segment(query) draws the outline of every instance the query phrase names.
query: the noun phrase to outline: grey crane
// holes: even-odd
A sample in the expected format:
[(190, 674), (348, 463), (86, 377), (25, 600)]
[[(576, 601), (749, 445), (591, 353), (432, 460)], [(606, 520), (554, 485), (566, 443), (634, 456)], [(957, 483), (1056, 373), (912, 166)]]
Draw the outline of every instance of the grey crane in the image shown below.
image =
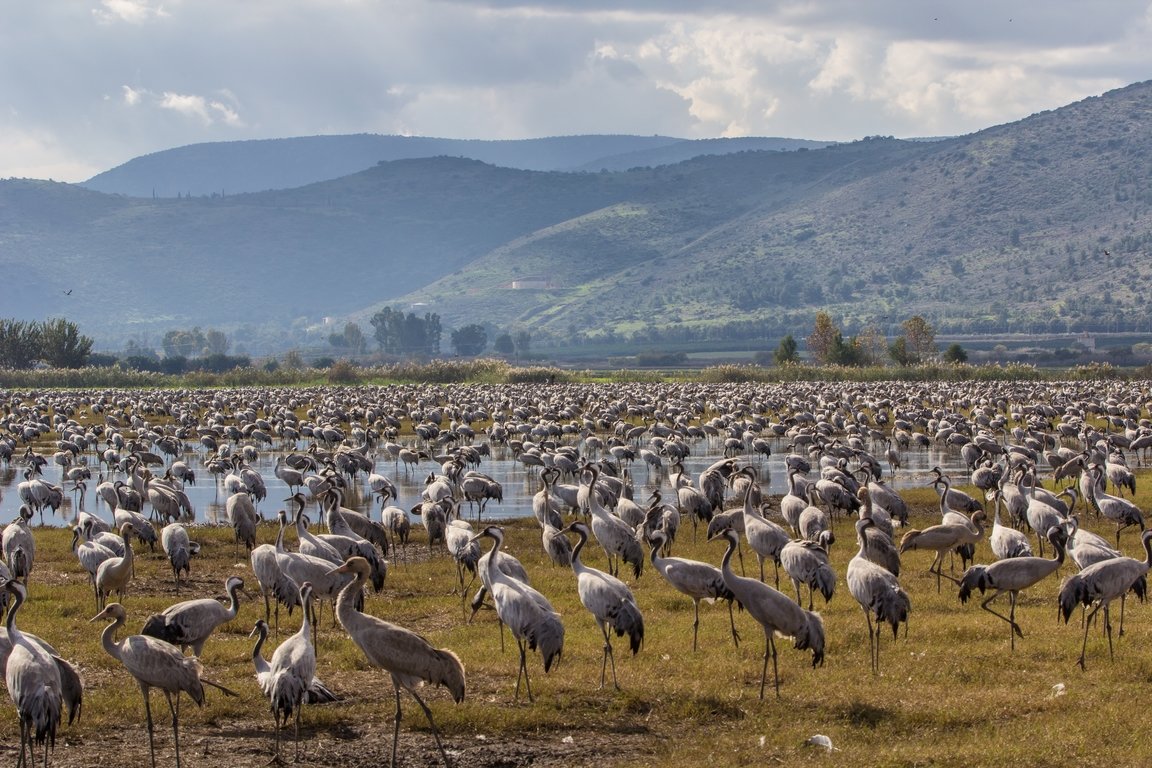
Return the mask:
[[(301, 628), (277, 647), (270, 663), (264, 662), (259, 653), (267, 633), (267, 623), (253, 652), (253, 660), (257, 670), (257, 680), (265, 696), (269, 698), (275, 721), (276, 737), (275, 756), (279, 757), (282, 726), (291, 716), (295, 715), (295, 760), (299, 761), (299, 744), (301, 709), (308, 693), (314, 686), (316, 663), (315, 649), (310, 638), (309, 611), (312, 595), (312, 585), (305, 581), (299, 588), (298, 599), (304, 607)], [(258, 622), (252, 633), (258, 632), (261, 627)]]
[(572, 543), (560, 530), (550, 522), (545, 522), (542, 527), (541, 539), (544, 550), (553, 564), (566, 568), (571, 566)]
[[(980, 509), (970, 515), (972, 526), (960, 523), (942, 524), (931, 526), (922, 530), (913, 529), (902, 536), (898, 553), (919, 549), (934, 550), (936, 555), (928, 571), (936, 575), (938, 593), (941, 589), (941, 567), (945, 553), (960, 545), (973, 545), (984, 536), (983, 522), (987, 515)], [(947, 576), (952, 582), (957, 581), (951, 576)]]
[(34, 755), (34, 744), (44, 748), (44, 766), (47, 766), (49, 749), (54, 748), (56, 732), (61, 720), (63, 708), (62, 682), (60, 672), (52, 657), (41, 644), (23, 635), (16, 626), (16, 617), (26, 597), (26, 590), (23, 584), (10, 580), (3, 586), (15, 596), (6, 618), (5, 628), (10, 648), (4, 669), (5, 683), (11, 699), (17, 710), (20, 724), (20, 751), (17, 766), (28, 765), (26, 751)]
[(694, 607), (693, 636), (693, 651), (697, 651), (698, 643), (699, 607), (701, 599), (710, 602), (717, 600), (727, 600), (730, 619), (731, 634), (735, 647), (739, 646), (739, 634), (734, 623), (733, 608), (734, 594), (725, 586), (720, 569), (708, 563), (677, 557), (661, 557), (660, 552), (667, 537), (662, 530), (656, 529), (649, 536), (651, 546), (650, 557), (653, 566), (673, 588), (692, 599)]
[(328, 541), (320, 538), (308, 531), (304, 511), (306, 500), (302, 494), (298, 493), (284, 501), (295, 501), (298, 506), (293, 518), (298, 538), (298, 552), (307, 555), (329, 561), (335, 566), (343, 563), (345, 557), (338, 548)]
[(125, 624), (126, 612), (120, 603), (111, 603), (89, 621), (111, 620), (102, 632), (101, 641), (105, 651), (124, 666), (137, 682), (144, 698), (151, 762), (155, 768), (154, 730), (149, 698), (150, 690), (154, 687), (162, 690), (168, 703), (172, 718), (176, 766), (180, 767), (179, 734), (179, 705), (181, 693), (187, 693), (197, 706), (202, 706), (205, 696), (204, 685), (215, 687), (231, 697), (237, 694), (221, 685), (202, 677), (203, 669), (198, 658), (184, 656), (177, 647), (155, 638), (143, 635), (130, 635), (119, 641), (115, 641), (115, 633)]
[[(275, 603), (275, 626), (278, 634), (280, 604), (285, 604), (290, 614), (298, 602), (298, 586), (284, 575), (277, 564), (276, 549), (273, 545), (264, 544), (254, 548), (250, 554), (250, 563), (264, 600), (265, 608), (265, 622), (272, 619), (272, 604)], [(279, 514), (286, 519), (286, 511), (280, 510)]]
[(610, 628), (619, 638), (628, 635), (631, 650), (634, 656), (640, 650), (644, 636), (644, 620), (633, 595), (627, 585), (614, 576), (583, 564), (580, 558), (580, 554), (589, 537), (589, 528), (581, 522), (574, 522), (563, 530), (577, 534), (577, 542), (573, 548), (571, 564), (577, 579), (577, 591), (581, 603), (594, 617), (603, 635), (604, 639), (600, 688), (604, 687), (607, 665), (611, 659), (614, 687), (619, 690), (610, 635)]
[(73, 529), (72, 548), (82, 567), (87, 573), (95, 595), (95, 576), (100, 564), (105, 560), (117, 556), (115, 552), (102, 544), (88, 538), (86, 527), (78, 526)]
[(165, 526), (161, 532), (161, 541), (162, 547), (168, 558), (171, 566), (176, 586), (176, 593), (180, 593), (180, 572), (190, 575), (190, 560), (193, 553), (199, 552), (199, 545), (191, 541), (186, 528), (181, 523), (173, 522)]
[[(1119, 548), (1120, 533), (1128, 527), (1139, 526), (1142, 531), (1145, 524), (1140, 509), (1132, 502), (1122, 498), (1105, 493), (1098, 488), (1096, 483), (1087, 483), (1085, 487), (1087, 501), (1093, 511), (1116, 524), (1116, 544)], [(1089, 464), (1088, 471), (1099, 483), (1099, 478), (1103, 475), (1103, 471), (1098, 464)]]
[(1117, 598), (1121, 599), (1120, 635), (1123, 635), (1124, 602), (1128, 591), (1135, 591), (1142, 598), (1146, 590), (1146, 578), (1152, 558), (1152, 529), (1143, 531), (1141, 539), (1146, 555), (1143, 562), (1127, 556), (1104, 560), (1089, 566), (1064, 581), (1058, 596), (1060, 611), (1066, 624), (1077, 603), (1086, 606), (1096, 603), (1085, 617), (1082, 650), (1078, 663), (1081, 669), (1085, 668), (1086, 643), (1088, 630), (1092, 619), (1102, 607), (1104, 612), (1104, 627), (1109, 646), (1110, 658), (1113, 658), (1113, 646), (1109, 607), (1111, 602)]
[(780, 551), (780, 563), (792, 581), (796, 592), (796, 604), (801, 604), (801, 583), (809, 587), (808, 611), (813, 610), (813, 593), (818, 589), (827, 603), (833, 597), (836, 577), (830, 563), (826, 547), (820, 543), (804, 540), (794, 540), (788, 542)]
[(763, 699), (768, 662), (771, 657), (773, 667), (776, 696), (779, 697), (779, 679), (777, 653), (774, 640), (776, 634), (793, 638), (793, 647), (799, 650), (813, 650), (813, 668), (823, 664), (825, 639), (823, 623), (819, 615), (803, 609), (784, 594), (760, 581), (735, 574), (731, 567), (731, 559), (738, 545), (738, 534), (730, 528), (717, 534), (714, 538), (724, 538), (729, 546), (722, 559), (721, 570), (725, 585), (733, 594), (736, 599), (763, 628), (766, 640), (759, 697)]
[(856, 529), (864, 557), (875, 564), (879, 565), (898, 577), (901, 565), (899, 554), (891, 537), (890, 518), (886, 521), (889, 525), (887, 529), (881, 528), (875, 517), (875, 509), (872, 502), (871, 491), (866, 487), (861, 487), (856, 494), (862, 503), (859, 513), (859, 519), (867, 519), (872, 521), (871, 525), (862, 527), (857, 524)]
[(249, 552), (256, 546), (256, 531), (260, 517), (248, 493), (244, 491), (239, 491), (230, 495), (225, 503), (225, 513), (234, 530), (236, 544), (243, 544)]
[(0, 549), (5, 563), (14, 579), (22, 580), (26, 584), (35, 561), (35, 541), (29, 522), (33, 515), (31, 508), (23, 504), (14, 520), (3, 529), (3, 533), (0, 537)]
[(372, 665), (383, 668), (391, 675), (396, 699), (391, 767), (395, 768), (401, 712), (401, 688), (407, 690), (422, 708), (432, 728), (436, 742), (446, 766), (450, 763), (430, 709), (417, 692), (417, 688), (426, 683), (446, 686), (456, 704), (464, 699), (466, 681), (464, 667), (455, 653), (446, 649), (436, 649), (425, 639), (409, 629), (363, 613), (355, 606), (370, 573), (370, 565), (361, 557), (352, 557), (333, 571), (337, 575), (351, 574), (354, 579), (341, 590), (335, 610), (341, 624)]
[(1018, 557), (1032, 557), (1033, 553), (1027, 537), (1023, 532), (1009, 526), (1002, 525), (1000, 521), (1000, 514), (1001, 506), (1007, 507), (1002, 490), (998, 488), (994, 493), (993, 503), (994, 507), (993, 523), (989, 537), (989, 545), (995, 557), (1000, 560)]
[(130, 538), (135, 529), (131, 522), (125, 522), (120, 527), (120, 535), (123, 542), (124, 550), (124, 556), (108, 558), (99, 564), (95, 577), (95, 585), (98, 607), (102, 608), (106, 605), (108, 596), (114, 592), (118, 595), (119, 601), (123, 601), (127, 586), (132, 577), (134, 556)]
[[(1014, 651), (1014, 641), (1017, 636), (1023, 638), (1023, 634), (1014, 617), (1019, 592), (1032, 586), (1057, 571), (1065, 559), (1064, 534), (1062, 529), (1054, 526), (1046, 534), (1056, 554), (1053, 559), (1029, 556), (1022, 556), (999, 560), (989, 565), (974, 565), (967, 569), (960, 579), (959, 599), (965, 604), (975, 588), (983, 594), (990, 589), (996, 591), (981, 603), (981, 608), (1007, 622), (1010, 628), (1010, 649)], [(1010, 603), (1009, 615), (1005, 616), (990, 607), (991, 603), (1004, 592), (1008, 592)]]
[(867, 551), (868, 531), (876, 526), (871, 517), (863, 516), (856, 523), (857, 538), (860, 544), (858, 552), (849, 562), (845, 573), (849, 591), (860, 605), (865, 614), (868, 626), (871, 668), (874, 673), (879, 672), (880, 638), (880, 626), (884, 621), (892, 627), (893, 639), (897, 637), (899, 624), (903, 622), (907, 633), (907, 620), (911, 608), (909, 596), (900, 586), (896, 574), (870, 559)]
[(539, 650), (542, 655), (546, 674), (562, 654), (565, 631), (559, 615), (545, 596), (522, 580), (508, 575), (501, 567), (501, 549), (504, 538), (503, 529), (497, 526), (489, 526), (473, 537), (473, 542), (485, 537), (493, 539), (493, 545), (484, 564), (488, 589), (491, 593), (499, 620), (508, 627), (517, 642), (519, 651), (519, 665), (515, 695), (518, 701), (521, 676), (524, 681), (529, 701), (534, 701), (526, 663), (527, 650)]
[[(468, 619), (469, 623), (474, 619), (476, 614), (484, 604), (484, 599), (490, 591), (490, 582), (488, 568), (489, 562), (495, 559), (497, 569), (505, 575), (525, 584), (531, 584), (526, 570), (520, 561), (501, 547), (494, 555), (491, 550), (482, 554), (477, 562), (477, 574), (482, 583), (470, 602), (472, 611)], [(503, 622), (501, 622), (501, 649), (503, 652)], [(480, 537), (475, 537), (477, 544)]]
[[(56, 649), (41, 638), (30, 633), (21, 631), (20, 635), (25, 639), (39, 645), (55, 662), (61, 678), (63, 702), (69, 713), (69, 725), (80, 716), (83, 702), (83, 685), (78, 673), (71, 663), (61, 658)], [(13, 643), (6, 626), (0, 624), (0, 675), (4, 671), (13, 648)], [(27, 591), (23, 584), (5, 578), (0, 583), (0, 591), (6, 599), (10, 594), (16, 598), (13, 603), (27, 599)]]
[(1070, 515), (1065, 525), (1067, 540), (1065, 546), (1066, 554), (1076, 565), (1078, 569), (1082, 569), (1094, 563), (1123, 556), (1123, 553), (1113, 547), (1107, 540), (1095, 533), (1079, 528), (1079, 519), (1077, 515)]
[(230, 601), (227, 607), (214, 598), (193, 599), (173, 604), (160, 613), (154, 614), (147, 619), (141, 633), (159, 639), (185, 650), (191, 648), (194, 656), (199, 657), (205, 643), (217, 627), (236, 618), (239, 607), (239, 593), (243, 590), (244, 582), (239, 576), (229, 576), (225, 583), (225, 591)]
[[(306, 581), (312, 582), (314, 599), (319, 597), (335, 602), (344, 586), (352, 579), (346, 574), (333, 572), (333, 566), (329, 561), (297, 552), (288, 552), (282, 544), (287, 523), (287, 516), (283, 514), (280, 518), (281, 525), (275, 544), (276, 563), (281, 573), (298, 589), (298, 585)], [(314, 635), (318, 630), (320, 609), (316, 607), (312, 622)]]
[[(787, 531), (775, 522), (768, 519), (752, 500), (751, 488), (756, 484), (756, 476), (752, 467), (747, 467), (739, 471), (747, 474), (751, 481), (745, 494), (743, 506), (744, 535), (750, 547), (756, 555), (759, 566), (759, 579), (765, 581), (764, 564), (766, 559), (770, 559), (774, 566), (776, 587), (779, 588), (779, 573), (782, 551), (791, 539)], [(763, 502), (762, 509), (768, 509), (768, 502)]]
[[(257, 641), (253, 648), (252, 655), (258, 683), (264, 691), (264, 682), (270, 669), (268, 661), (263, 658), (261, 654), (263, 646), (267, 639), (269, 631), (269, 624), (263, 619), (258, 619), (249, 637), (256, 636)], [(339, 697), (333, 692), (318, 678), (314, 676), (309, 687), (305, 691), (303, 701), (307, 704), (321, 704), (339, 701)], [(297, 600), (299, 600), (299, 592), (297, 592)]]
[(619, 573), (619, 559), (632, 565), (634, 574), (637, 578), (641, 575), (644, 557), (642, 549), (633, 529), (621, 520), (609, 514), (600, 502), (598, 495), (593, 491), (602, 471), (598, 465), (593, 464), (587, 466), (581, 478), (582, 484), (585, 475), (589, 476), (587, 508), (591, 516), (591, 531), (604, 550), (608, 560), (610, 574), (614, 576)]

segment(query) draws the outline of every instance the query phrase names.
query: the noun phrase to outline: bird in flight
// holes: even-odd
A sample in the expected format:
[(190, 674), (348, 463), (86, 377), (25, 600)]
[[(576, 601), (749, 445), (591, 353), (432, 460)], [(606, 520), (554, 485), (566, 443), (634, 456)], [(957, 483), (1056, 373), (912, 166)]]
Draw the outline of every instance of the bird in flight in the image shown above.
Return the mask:
[(65, 291), (64, 290), (64, 295), (71, 295), (73, 289), (69, 289)]

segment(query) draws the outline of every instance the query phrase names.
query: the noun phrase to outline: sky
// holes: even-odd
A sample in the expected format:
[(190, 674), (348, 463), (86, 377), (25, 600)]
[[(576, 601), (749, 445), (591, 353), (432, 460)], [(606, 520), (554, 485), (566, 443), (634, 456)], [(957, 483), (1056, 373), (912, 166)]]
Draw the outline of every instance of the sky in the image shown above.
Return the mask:
[(874, 135), (905, 137), (959, 135), (1015, 120), (1152, 77), (1152, 0), (946, 0), (536, 0), (0, 0), (0, 178), (21, 177), (77, 182), (146, 153), (194, 143), (326, 134), (373, 133), (485, 139), (512, 139), (581, 134), (654, 134), (687, 138), (770, 136), (822, 140), (851, 140)]

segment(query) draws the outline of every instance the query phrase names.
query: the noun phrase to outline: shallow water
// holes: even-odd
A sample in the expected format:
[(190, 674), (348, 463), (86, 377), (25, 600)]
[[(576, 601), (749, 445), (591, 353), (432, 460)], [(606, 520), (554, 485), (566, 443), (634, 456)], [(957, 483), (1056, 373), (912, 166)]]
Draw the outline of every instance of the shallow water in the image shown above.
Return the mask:
[[(503, 502), (490, 502), (484, 510), (484, 519), (531, 516), (531, 498), (539, 489), (538, 468), (522, 465), (507, 446), (493, 445), (478, 469), (502, 483)], [(939, 466), (960, 484), (968, 484), (968, 475), (955, 449), (918, 448), (901, 451), (903, 465), (893, 478), (884, 467), (886, 483), (898, 490), (925, 483), (931, 478), (930, 467)], [(196, 472), (197, 484), (185, 486), (199, 524), (224, 523), (225, 491), (203, 464), (207, 454), (202, 450), (188, 450), (181, 459)], [(95, 470), (85, 495), (69, 491), (72, 483), (60, 481), (65, 468), (49, 463), (44, 469), (43, 479), (65, 488), (65, 503), (55, 515), (48, 509), (43, 516), (44, 525), (70, 525), (82, 509), (111, 520), (111, 513), (93, 492), (98, 481), (95, 454), (84, 457)], [(400, 498), (389, 503), (408, 509), (418, 502), (428, 474), (441, 470), (437, 463), (428, 459), (406, 473), (403, 466), (386, 457), (377, 458), (374, 471), (390, 478), (397, 486)], [(250, 466), (261, 474), (267, 487), (267, 498), (256, 506), (263, 518), (274, 518), (278, 509), (294, 507), (285, 501), (291, 492), (274, 474), (275, 461), (288, 450), (262, 450)], [(740, 456), (739, 461), (757, 466), (763, 490), (774, 496), (788, 492), (784, 461), (787, 439), (773, 440), (771, 457)], [(21, 503), (16, 486), (24, 479), (24, 467), (14, 460), (10, 466), (0, 466), (0, 521), (7, 522), (15, 517)], [(631, 467), (636, 500), (643, 505), (654, 490), (671, 491), (666, 469), (656, 471), (638, 460)], [(694, 478), (710, 465), (723, 457), (721, 440), (699, 440), (691, 444), (692, 455), (684, 461), (686, 471)], [(366, 491), (367, 474), (360, 474), (344, 505), (378, 518), (380, 502)], [(468, 519), (474, 519), (475, 510), (464, 503), (460, 512)], [(153, 468), (154, 474), (161, 475), (164, 468)], [(414, 446), (413, 439), (400, 442)], [(294, 450), (304, 450), (303, 443)]]

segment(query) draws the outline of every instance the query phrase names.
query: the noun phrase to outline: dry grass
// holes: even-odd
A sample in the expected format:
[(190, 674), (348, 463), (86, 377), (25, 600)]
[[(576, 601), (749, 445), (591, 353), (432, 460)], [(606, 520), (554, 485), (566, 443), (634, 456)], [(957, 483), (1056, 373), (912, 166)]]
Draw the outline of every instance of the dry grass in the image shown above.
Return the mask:
[[(854, 766), (1120, 764), (1152, 764), (1152, 746), (1134, 726), (1152, 673), (1152, 617), (1144, 605), (1129, 604), (1124, 635), (1111, 662), (1099, 625), (1088, 633), (1088, 671), (1075, 667), (1081, 636), (1077, 620), (1066, 626), (1056, 620), (1058, 578), (1023, 594), (1017, 616), (1025, 635), (1010, 654), (1007, 625), (972, 604), (961, 606), (950, 583), (937, 595), (934, 578), (925, 574), (932, 553), (906, 553), (902, 581), (914, 605), (907, 639), (884, 638), (880, 675), (870, 674), (864, 617), (843, 583), (844, 568), (855, 550), (849, 528), (840, 522), (833, 559), (840, 581), (829, 605), (818, 604), (828, 637), (826, 665), (813, 670), (809, 655), (780, 642), (781, 699), (757, 699), (764, 636), (747, 614), (736, 614), (743, 642), (733, 649), (724, 605), (702, 606), (699, 652), (691, 652), (691, 602), (671, 590), (651, 567), (633, 585), (647, 624), (646, 644), (634, 659), (619, 643), (616, 660), (622, 691), (597, 690), (601, 655), (600, 633), (577, 599), (572, 573), (546, 564), (533, 520), (508, 522), (508, 548), (525, 563), (536, 587), (551, 598), (567, 628), (565, 654), (558, 668), (545, 676), (538, 654), (529, 662), (536, 702), (512, 701), (517, 659), (511, 639), (502, 654), (494, 614), (487, 610), (466, 626), (460, 596), (450, 594), (455, 570), (442, 552), (409, 546), (408, 561), (394, 560), (383, 594), (368, 597), (368, 611), (410, 627), (459, 654), (468, 670), (468, 698), (456, 707), (443, 689), (426, 694), (448, 744), (461, 764), (490, 765), (605, 763), (613, 765), (698, 765), (829, 764)], [(38, 558), (20, 627), (46, 638), (79, 666), (87, 686), (84, 716), (79, 725), (63, 728), (51, 762), (57, 765), (123, 764), (147, 755), (142, 706), (137, 688), (100, 647), (91, 590), (68, 548), (67, 530), (38, 529)], [(304, 710), (307, 763), (375, 766), (388, 758), (394, 702), (389, 678), (369, 665), (324, 609), (317, 672), (345, 701)], [(205, 647), (203, 661), (210, 676), (242, 693), (234, 700), (210, 691), (205, 708), (183, 707), (186, 765), (258, 765), (268, 760), (272, 719), (251, 677), (249, 633), (263, 606), (245, 600), (238, 620), (220, 629)], [(181, 599), (221, 593), (227, 574), (251, 575), (246, 556), (235, 552), (229, 529), (195, 529), (204, 547)], [(163, 555), (143, 555), (127, 604), (130, 628), (177, 599)], [(405, 697), (400, 752), (407, 764), (435, 764), (437, 755), (420, 708)], [(682, 530), (675, 554), (719, 563), (724, 545), (692, 538), (691, 527)], [(920, 528), (935, 521), (934, 496), (920, 488), (909, 494), (918, 507), (912, 523)], [(13, 745), (19, 732), (12, 707), (6, 703), (0, 723), (0, 743)], [(156, 698), (160, 760), (171, 759), (170, 730)], [(803, 745), (816, 732), (832, 738), (834, 753)], [(586, 562), (603, 568), (602, 553), (591, 543)], [(298, 627), (299, 615), (282, 618), (281, 635)], [(1136, 534), (1127, 531), (1123, 548), (1137, 555)], [(983, 543), (977, 560), (992, 557)], [(1109, 526), (1088, 525), (1108, 535)], [(273, 540), (270, 525), (261, 540)]]

